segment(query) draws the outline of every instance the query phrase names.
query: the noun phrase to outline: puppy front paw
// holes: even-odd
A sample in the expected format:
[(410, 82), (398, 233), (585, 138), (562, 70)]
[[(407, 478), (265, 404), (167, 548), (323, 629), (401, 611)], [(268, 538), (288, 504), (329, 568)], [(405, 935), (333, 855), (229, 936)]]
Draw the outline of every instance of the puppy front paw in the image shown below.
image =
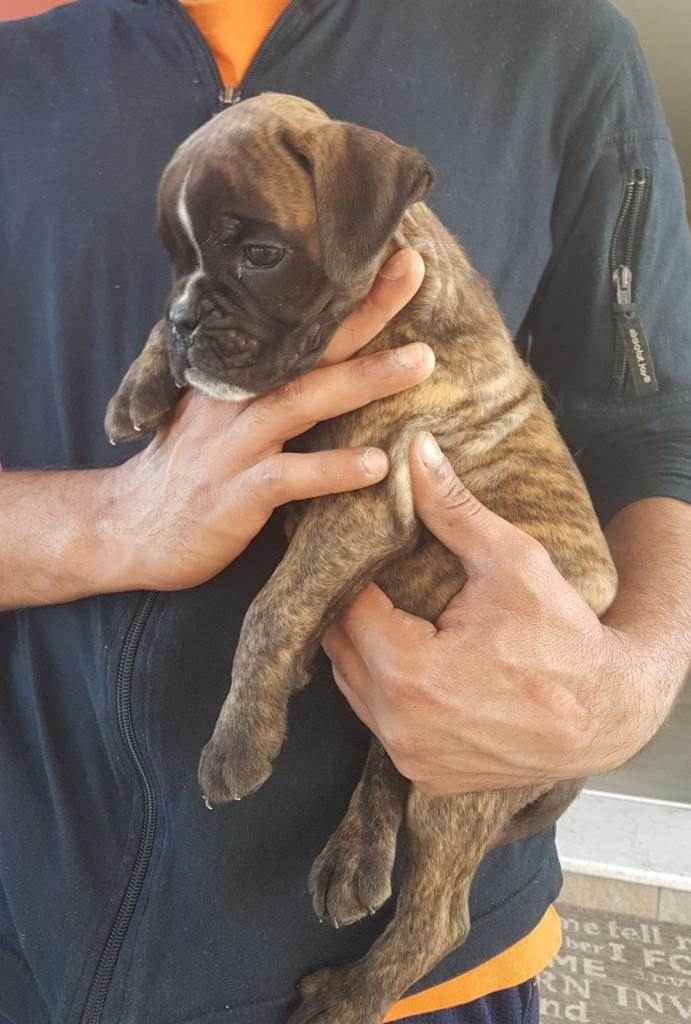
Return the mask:
[(167, 379), (162, 375), (151, 377), (133, 371), (137, 365), (134, 363), (117, 392), (109, 402), (105, 420), (105, 429), (111, 443), (133, 440), (142, 434), (154, 431), (165, 419), (175, 404), (177, 397), (177, 392), (172, 379)]
[(175, 405), (178, 397), (178, 391), (171, 375), (165, 342), (165, 326), (160, 322), (154, 329), (143, 351), (130, 367), (117, 391), (108, 404), (105, 420), (105, 430), (112, 444), (137, 439), (143, 433), (152, 432), (163, 422)]
[(277, 752), (273, 743), (267, 743), (257, 732), (231, 722), (224, 724), (218, 723), (211, 738), (202, 750), (198, 770), (198, 782), (207, 807), (242, 799), (257, 790), (271, 775), (273, 758)]

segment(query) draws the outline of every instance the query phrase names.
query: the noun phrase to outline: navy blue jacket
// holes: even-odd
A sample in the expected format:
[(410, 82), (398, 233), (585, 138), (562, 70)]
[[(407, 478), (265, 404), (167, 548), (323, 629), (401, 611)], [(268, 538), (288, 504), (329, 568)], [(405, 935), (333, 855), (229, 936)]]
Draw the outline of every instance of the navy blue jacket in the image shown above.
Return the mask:
[[(365, 922), (337, 932), (316, 922), (306, 887), (310, 864), (343, 814), (363, 763), (368, 738), (320, 661), (314, 683), (293, 701), (288, 740), (270, 780), (252, 799), (208, 813), (200, 799), (195, 770), (226, 690), (234, 643), (246, 607), (282, 555), (283, 544), (276, 516), (240, 559), (206, 585), (177, 593), (108, 595), (0, 615), (0, 1015), (23, 1024), (281, 1024), (302, 973), (361, 955), (388, 921), (390, 905)], [(666, 124), (634, 32), (607, 0), (293, 0), (261, 48), (240, 88), (245, 97), (270, 89), (304, 95), (336, 117), (371, 126), (421, 150), (439, 172), (431, 204), (494, 288), (504, 317), (548, 385), (565, 436), (582, 464), (603, 520), (631, 501), (651, 495), (691, 498), (691, 250), (680, 174)], [(189, 17), (173, 0), (83, 0), (43, 16), (0, 26), (0, 458), (7, 469), (108, 466), (137, 449), (110, 449), (101, 426), (107, 401), (161, 313), (170, 277), (165, 254), (154, 233), (154, 195), (160, 173), (179, 141), (221, 109), (220, 82), (210, 52)], [(468, 941), (416, 987), (422, 989), (471, 968), (527, 934), (559, 892), (560, 874), (551, 832), (489, 854), (476, 877), (471, 902), (473, 926)]]

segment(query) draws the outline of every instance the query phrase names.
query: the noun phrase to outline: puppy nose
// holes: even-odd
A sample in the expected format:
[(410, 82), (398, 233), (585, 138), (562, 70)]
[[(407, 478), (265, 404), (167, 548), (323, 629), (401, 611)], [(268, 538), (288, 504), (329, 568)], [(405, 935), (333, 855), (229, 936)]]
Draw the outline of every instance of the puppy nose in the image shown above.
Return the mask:
[(199, 308), (196, 304), (187, 302), (179, 298), (171, 307), (168, 316), (169, 321), (176, 330), (185, 335), (191, 335), (200, 322), (201, 316)]

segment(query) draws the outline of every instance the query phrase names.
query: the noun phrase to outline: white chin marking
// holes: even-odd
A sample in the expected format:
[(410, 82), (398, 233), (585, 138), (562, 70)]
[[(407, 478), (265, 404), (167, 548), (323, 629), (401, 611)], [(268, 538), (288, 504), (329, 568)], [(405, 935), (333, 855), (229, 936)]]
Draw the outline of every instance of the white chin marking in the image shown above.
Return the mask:
[(238, 402), (256, 397), (257, 393), (248, 391), (238, 387), (222, 383), (210, 378), (200, 370), (194, 368), (190, 368), (185, 371), (185, 378), (187, 382), (209, 396), (229, 402)]

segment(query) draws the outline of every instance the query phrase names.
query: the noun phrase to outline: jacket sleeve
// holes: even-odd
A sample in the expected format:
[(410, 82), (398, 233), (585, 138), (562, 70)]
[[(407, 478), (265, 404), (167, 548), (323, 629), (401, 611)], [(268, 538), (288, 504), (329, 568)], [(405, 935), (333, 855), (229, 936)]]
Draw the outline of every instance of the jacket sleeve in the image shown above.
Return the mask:
[(575, 454), (603, 523), (626, 504), (650, 496), (667, 496), (691, 502), (691, 244), (681, 172), (668, 127), (637, 37), (628, 22), (622, 22), (622, 57), (605, 94), (568, 142), (552, 213), (552, 255), (522, 332), (530, 347), (530, 358), (553, 399), (560, 429)]

